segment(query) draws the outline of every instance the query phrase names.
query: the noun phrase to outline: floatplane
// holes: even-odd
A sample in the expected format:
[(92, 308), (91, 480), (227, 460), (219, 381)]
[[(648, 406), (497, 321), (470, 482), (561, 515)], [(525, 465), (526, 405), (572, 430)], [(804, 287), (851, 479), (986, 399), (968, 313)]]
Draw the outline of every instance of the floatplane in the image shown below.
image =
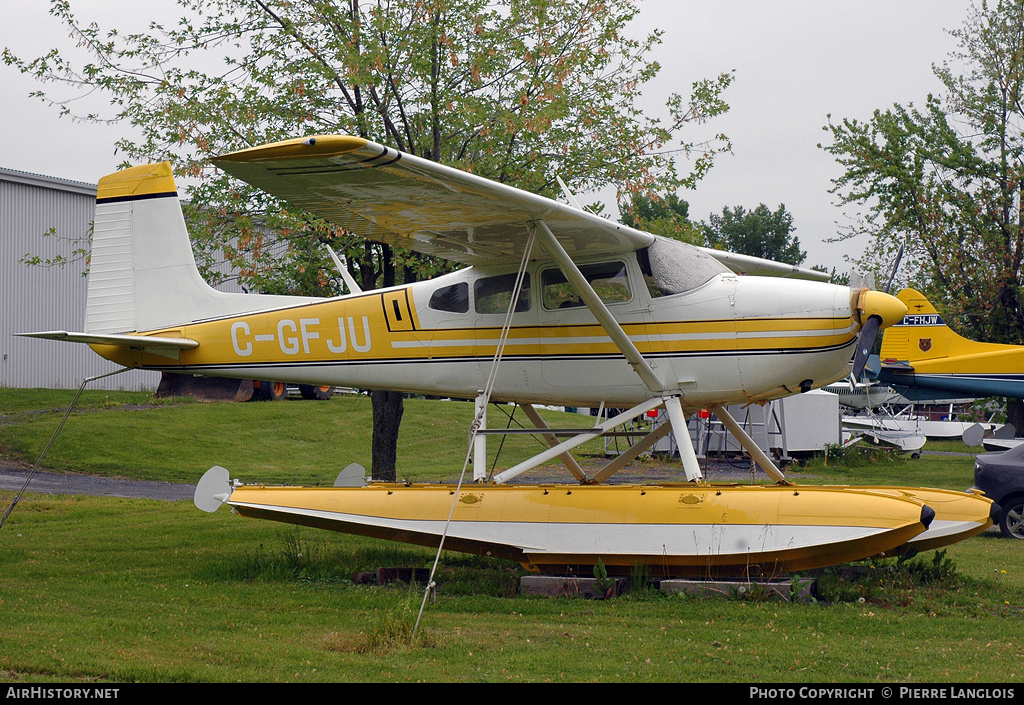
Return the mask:
[(908, 313), (884, 332), (880, 354), (881, 364), (877, 379), (880, 383), (890, 385), (908, 400), (967, 397), (976, 398), (996, 396), (1024, 399), (1024, 346), (973, 341), (954, 332), (927, 298), (916, 290), (908, 288), (897, 293), (897, 298), (907, 306)]
[[(213, 162), (227, 173), (355, 234), (462, 263), (465, 269), (428, 281), (370, 291), (323, 299), (216, 292), (204, 282), (196, 269), (170, 166), (166, 163), (130, 167), (99, 181), (84, 332), (48, 331), (34, 336), (83, 343), (121, 366), (202, 375), (395, 390), (478, 400), (474, 431), (483, 427), (487, 402), (516, 402), (551, 446), (525, 462), (464, 484), (368, 483), (359, 469), (343, 471), (333, 487), (276, 487), (242, 483), (217, 465), (197, 484), (195, 504), (209, 512), (227, 503), (237, 514), (517, 560), (530, 569), (548, 572), (589, 571), (599, 560), (618, 575), (646, 565), (655, 575), (768, 573), (809, 569), (964, 538), (991, 526), (992, 503), (979, 495), (907, 488), (794, 486), (727, 412), (726, 405), (760, 403), (815, 388), (851, 374), (859, 375), (877, 332), (903, 319), (907, 307), (886, 293), (826, 284), (818, 273), (760, 259), (700, 248), (626, 227), (585, 211), (570, 197), (567, 205), (360, 139), (342, 135), (295, 139), (224, 155)], [(687, 429), (687, 417), (706, 407), (722, 421), (775, 484), (745, 485), (705, 483)], [(569, 451), (657, 408), (670, 419), (596, 472), (586, 473)], [(681, 481), (653, 486), (608, 484), (608, 478), (671, 431), (680, 450)], [(614, 407), (622, 412), (564, 440), (535, 413), (535, 404)], [(572, 475), (573, 483), (518, 484), (515, 477), (558, 458)], [(469, 447), (483, 442), (476, 431)]]
[[(902, 398), (911, 402), (995, 396), (1024, 399), (1024, 346), (979, 342), (963, 337), (951, 329), (927, 297), (912, 288), (905, 288), (896, 295), (909, 308), (906, 316), (884, 332), (879, 358), (881, 362), (877, 376), (878, 383), (889, 385), (899, 392)], [(984, 441), (987, 450), (1001, 451), (1019, 444), (1012, 426), (990, 423), (983, 424), (983, 430), (995, 433)], [(951, 412), (949, 421), (932, 422), (930, 426), (945, 426), (947, 435), (961, 435), (974, 425), (967, 422), (953, 421)]]

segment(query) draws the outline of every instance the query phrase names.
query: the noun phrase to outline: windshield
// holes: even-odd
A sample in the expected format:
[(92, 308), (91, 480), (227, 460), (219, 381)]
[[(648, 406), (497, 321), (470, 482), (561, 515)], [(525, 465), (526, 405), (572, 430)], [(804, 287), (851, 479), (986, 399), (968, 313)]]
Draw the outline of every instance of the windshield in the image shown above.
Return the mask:
[(732, 272), (717, 260), (686, 243), (658, 236), (653, 244), (637, 252), (639, 264), (649, 291), (652, 297), (658, 297), (684, 293), (700, 286), (719, 274)]

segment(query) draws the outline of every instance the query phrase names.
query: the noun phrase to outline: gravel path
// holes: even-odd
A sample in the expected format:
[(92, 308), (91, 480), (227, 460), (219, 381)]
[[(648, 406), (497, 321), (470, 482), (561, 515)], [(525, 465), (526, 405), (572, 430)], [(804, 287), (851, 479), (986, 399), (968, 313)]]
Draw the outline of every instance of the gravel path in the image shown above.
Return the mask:
[[(39, 470), (33, 475), (27, 491), (48, 494), (75, 494), (155, 499), (169, 501), (192, 501), (195, 485), (164, 482), (133, 480)], [(624, 469), (610, 479), (608, 484), (649, 484), (686, 482), (680, 464), (656, 460), (646, 460)], [(706, 482), (750, 483), (752, 474), (748, 465), (737, 463), (702, 461), (701, 466)], [(29, 466), (0, 460), (0, 492), (21, 490), (31, 470)], [(526, 473), (514, 479), (513, 484), (528, 484), (569, 483), (570, 479), (566, 470), (557, 468)], [(592, 459), (581, 462), (588, 473), (593, 473), (606, 461)], [(755, 475), (756, 482), (765, 482), (765, 474), (758, 470)], [(799, 476), (794, 473), (786, 473), (795, 480)]]
[[(148, 481), (142, 481), (74, 474), (68, 474), (39, 470), (33, 475), (26, 492), (53, 494), (75, 494), (140, 498), (147, 498), (170, 501), (192, 501), (195, 485)], [(30, 473), (31, 468), (0, 461), (0, 491), (20, 491)]]

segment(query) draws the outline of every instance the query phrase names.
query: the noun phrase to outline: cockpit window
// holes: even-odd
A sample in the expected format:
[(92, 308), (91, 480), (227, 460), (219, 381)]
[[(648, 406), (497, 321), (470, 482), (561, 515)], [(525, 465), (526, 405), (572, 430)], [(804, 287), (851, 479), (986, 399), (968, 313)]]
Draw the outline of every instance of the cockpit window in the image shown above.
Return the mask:
[(429, 308), (437, 310), (458, 313), (466, 313), (469, 309), (469, 291), (467, 283), (463, 282), (441, 288), (434, 291), (429, 301)]
[(682, 293), (696, 288), (707, 282), (717, 275), (731, 271), (717, 260), (686, 243), (662, 237), (658, 237), (652, 245), (637, 252), (638, 261), (651, 297), (659, 297)]
[[(475, 307), (476, 313), (506, 313), (510, 304), (516, 280), (517, 274), (511, 274), (479, 279), (474, 284)], [(524, 312), (530, 310), (530, 281), (529, 274), (525, 274), (515, 312)]]
[[(604, 303), (611, 304), (628, 302), (632, 298), (625, 264), (619, 261), (601, 263), (579, 266), (580, 271)], [(552, 268), (542, 271), (543, 304), (545, 308), (550, 310), (585, 306), (585, 304), (576, 291), (559, 269)]]

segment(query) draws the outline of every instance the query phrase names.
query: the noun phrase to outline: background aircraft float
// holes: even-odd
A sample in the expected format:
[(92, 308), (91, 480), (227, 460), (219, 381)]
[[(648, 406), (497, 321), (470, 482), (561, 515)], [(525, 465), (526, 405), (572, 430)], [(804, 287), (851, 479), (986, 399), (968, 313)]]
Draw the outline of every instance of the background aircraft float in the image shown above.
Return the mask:
[(851, 409), (862, 411), (876, 410), (900, 398), (900, 395), (891, 388), (873, 381), (863, 382), (858, 382), (851, 380), (844, 380), (825, 385), (823, 389), (840, 397), (840, 404)]
[[(641, 232), (566, 205), (351, 136), (326, 136), (282, 142), (222, 156), (214, 164), (295, 206), (361, 235), (468, 265), (466, 269), (428, 281), (328, 299), (223, 293), (210, 288), (198, 274), (168, 163), (133, 167), (99, 181), (85, 331), (34, 333), (38, 337), (88, 343), (97, 353), (124, 366), (185, 373), (476, 398), (479, 410), (470, 447), (479, 448), (488, 400), (520, 403), (551, 447), (526, 461), (469, 485), (366, 484), (361, 472), (341, 474), (334, 488), (279, 488), (239, 484), (222, 467), (211, 468), (197, 486), (196, 505), (210, 511), (226, 502), (239, 514), (515, 559), (544, 571), (589, 570), (600, 559), (613, 574), (645, 565), (656, 575), (796, 571), (963, 538), (991, 526), (992, 503), (974, 494), (899, 488), (794, 487), (726, 411), (725, 405), (763, 402), (825, 385), (853, 373), (858, 378), (878, 330), (904, 319), (905, 305), (887, 294), (800, 279), (819, 275), (785, 265), (703, 249)], [(709, 407), (777, 485), (715, 485), (704, 482), (686, 427), (686, 417)], [(570, 450), (656, 408), (664, 408), (670, 420), (603, 467), (587, 475)], [(658, 486), (608, 485), (604, 481), (672, 430), (682, 459), (682, 482)], [(539, 403), (622, 408), (618, 415), (560, 442), (565, 433), (547, 428), (532, 407)], [(575, 484), (519, 485), (515, 477), (557, 457), (574, 477)]]

